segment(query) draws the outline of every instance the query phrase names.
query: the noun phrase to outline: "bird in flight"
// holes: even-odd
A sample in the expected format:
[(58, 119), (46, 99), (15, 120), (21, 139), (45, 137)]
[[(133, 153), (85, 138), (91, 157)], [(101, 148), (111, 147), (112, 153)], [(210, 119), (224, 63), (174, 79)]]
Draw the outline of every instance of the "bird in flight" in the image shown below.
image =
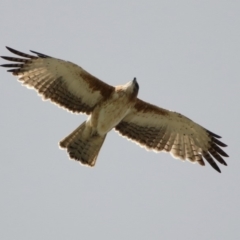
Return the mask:
[(176, 158), (183, 160), (187, 160), (205, 166), (204, 158), (216, 171), (221, 172), (216, 162), (227, 165), (223, 158), (229, 156), (220, 148), (228, 146), (219, 140), (220, 136), (208, 130), (186, 117), (176, 112), (169, 111), (146, 102), (137, 97), (139, 88), (136, 78), (124, 85), (120, 85), (115, 87), (109, 85), (95, 77), (76, 64), (66, 61), (58, 59), (33, 51), (34, 55), (29, 55), (7, 47), (8, 50), (19, 57), (0, 56), (4, 59), (14, 63), (3, 64), (2, 67), (7, 67), (9, 72), (18, 77), (18, 80), (28, 87), (36, 90), (45, 100), (49, 100), (58, 105), (74, 113), (84, 113), (89, 115), (88, 119), (60, 142), (60, 148), (66, 149), (71, 159), (74, 159), (85, 165), (94, 166), (96, 162), (99, 152), (108, 132), (114, 129), (121, 135), (133, 141), (146, 149), (158, 152), (162, 151), (169, 152)]

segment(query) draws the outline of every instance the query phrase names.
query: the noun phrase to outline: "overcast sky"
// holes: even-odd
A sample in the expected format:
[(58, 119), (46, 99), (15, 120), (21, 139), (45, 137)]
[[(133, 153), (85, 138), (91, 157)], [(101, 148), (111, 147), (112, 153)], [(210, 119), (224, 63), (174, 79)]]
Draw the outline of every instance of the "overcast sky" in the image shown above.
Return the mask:
[[(86, 115), (75, 115), (63, 110), (48, 102), (43, 102), (35, 92), (21, 86), (15, 77), (0, 68), (0, 107), (1, 111), (0, 160), (0, 238), (6, 240), (25, 239), (112, 239), (116, 240), (129, 239), (192, 239), (196, 240), (209, 239), (217, 240), (240, 239), (240, 188), (239, 129), (240, 115), (239, 111), (240, 99), (239, 95), (240, 85), (240, 1), (211, 0), (205, 1), (170, 0), (162, 1), (133, 0), (99, 1), (38, 1), (28, 0), (17, 1), (1, 0), (0, 28), (1, 32), (0, 45), (0, 55), (13, 55), (5, 49), (6, 45), (25, 52), (30, 49), (73, 62), (79, 65), (102, 80), (112, 85), (124, 84), (136, 77), (140, 86), (139, 98), (164, 108), (179, 112), (222, 137), (222, 141), (229, 145), (225, 150), (231, 156), (227, 160), (228, 166), (219, 165), (223, 173), (218, 173), (207, 164), (203, 167), (174, 159), (168, 154), (150, 152), (121, 137), (114, 130), (109, 133), (98, 157), (97, 163), (94, 168), (85, 167), (74, 161), (70, 161), (66, 153), (58, 148), (58, 142), (78, 126), (86, 119)], [(1, 59), (0, 65), (6, 62)]]

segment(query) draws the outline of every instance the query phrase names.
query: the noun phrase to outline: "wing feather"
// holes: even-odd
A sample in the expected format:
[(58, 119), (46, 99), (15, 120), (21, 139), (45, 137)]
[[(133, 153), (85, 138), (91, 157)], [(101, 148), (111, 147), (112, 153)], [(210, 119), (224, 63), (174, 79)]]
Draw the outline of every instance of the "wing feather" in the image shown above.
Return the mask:
[(203, 158), (216, 170), (220, 173), (220, 170), (215, 161), (217, 161), (223, 165), (227, 165), (221, 156), (228, 157), (228, 155), (219, 147), (224, 147), (227, 145), (218, 140), (220, 136), (207, 130), (186, 117), (178, 113), (159, 108), (158, 107), (145, 102), (137, 98), (136, 104), (130, 112), (115, 128), (120, 134), (132, 140), (141, 146), (156, 151), (166, 151), (171, 153), (175, 157), (183, 160), (187, 159), (194, 163), (198, 163), (203, 166), (205, 165)]
[(38, 56), (23, 53), (8, 47), (7, 48), (9, 51), (23, 58), (8, 57), (4, 56), (2, 58), (11, 62), (17, 62), (13, 64), (3, 64), (2, 67), (10, 68), (8, 71), (17, 76), (20, 81), (29, 88), (33, 88), (46, 100), (50, 100), (60, 106), (69, 110), (70, 111), (78, 113), (85, 113), (90, 114), (97, 103), (109, 97), (114, 90), (114, 88), (93, 76), (80, 67), (72, 63), (58, 59), (34, 51), (30, 51)]

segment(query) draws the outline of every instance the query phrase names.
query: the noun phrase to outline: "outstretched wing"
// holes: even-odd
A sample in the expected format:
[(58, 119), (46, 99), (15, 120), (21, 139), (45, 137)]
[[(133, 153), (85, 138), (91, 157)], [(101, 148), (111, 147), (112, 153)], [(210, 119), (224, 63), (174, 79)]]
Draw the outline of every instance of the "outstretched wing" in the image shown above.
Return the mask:
[(138, 99), (137, 100), (135, 105), (132, 110), (115, 128), (120, 134), (132, 140), (141, 146), (156, 151), (163, 151), (170, 152), (175, 157), (183, 160), (187, 159), (193, 162), (197, 162), (201, 165), (205, 165), (203, 158), (207, 160), (212, 167), (219, 172), (221, 172), (215, 161), (216, 160), (223, 165), (227, 165), (222, 157), (229, 157), (220, 147), (225, 147), (226, 145), (218, 140), (219, 136), (205, 129), (193, 121), (178, 113), (169, 111), (150, 104)]
[(9, 51), (24, 58), (19, 58), (2, 56), (2, 58), (9, 61), (16, 62), (12, 64), (3, 64), (2, 67), (11, 68), (7, 71), (12, 73), (13, 75), (18, 76), (19, 81), (28, 87), (37, 90), (40, 95), (42, 95), (43, 99), (49, 99), (53, 102), (73, 112), (90, 114), (97, 103), (102, 100), (109, 97), (114, 90), (114, 88), (93, 76), (80, 67), (72, 63), (58, 59), (39, 53), (33, 51), (37, 56), (26, 54), (7, 47)]

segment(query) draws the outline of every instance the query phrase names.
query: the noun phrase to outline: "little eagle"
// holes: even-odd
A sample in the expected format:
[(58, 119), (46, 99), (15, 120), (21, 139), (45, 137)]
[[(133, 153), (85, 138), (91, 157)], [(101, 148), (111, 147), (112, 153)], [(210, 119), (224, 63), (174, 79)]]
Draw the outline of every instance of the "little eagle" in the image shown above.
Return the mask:
[(203, 158), (217, 171), (221, 172), (215, 161), (227, 166), (223, 158), (228, 156), (220, 147), (228, 146), (219, 140), (220, 136), (208, 130), (181, 114), (163, 109), (142, 100), (137, 97), (139, 88), (136, 78), (124, 85), (114, 87), (109, 85), (95, 77), (76, 64), (66, 61), (58, 59), (33, 51), (34, 55), (29, 55), (7, 47), (9, 51), (21, 57), (12, 57), (2, 56), (2, 58), (14, 63), (0, 65), (3, 67), (11, 68), (7, 71), (15, 75), (22, 84), (34, 89), (46, 100), (49, 100), (58, 105), (74, 113), (84, 113), (89, 115), (88, 119), (59, 143), (60, 147), (67, 150), (69, 157), (76, 160), (85, 165), (94, 166), (96, 162), (99, 152), (108, 132), (114, 129), (121, 135), (150, 150), (158, 152), (162, 151), (169, 152), (175, 157), (183, 160), (187, 159), (194, 163), (198, 163), (203, 166), (205, 165)]

